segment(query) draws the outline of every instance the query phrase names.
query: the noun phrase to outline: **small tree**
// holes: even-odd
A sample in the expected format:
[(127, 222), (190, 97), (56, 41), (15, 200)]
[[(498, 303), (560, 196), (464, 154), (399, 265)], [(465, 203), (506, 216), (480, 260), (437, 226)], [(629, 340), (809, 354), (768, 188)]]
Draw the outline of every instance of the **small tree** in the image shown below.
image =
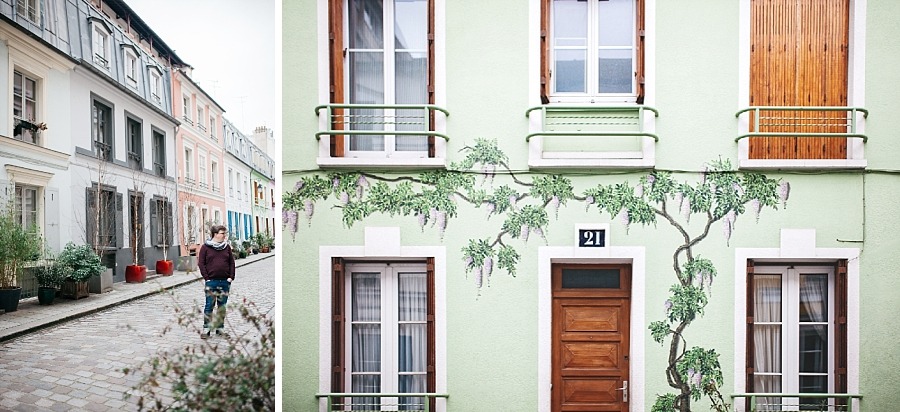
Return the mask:
[(130, 220), (129, 229), (129, 241), (131, 248), (131, 263), (136, 266), (140, 265), (139, 258), (143, 256), (140, 249), (144, 234), (144, 218), (143, 207), (145, 183), (141, 176), (141, 172), (136, 170), (132, 172), (132, 184), (133, 190), (130, 195), (129, 216)]
[(42, 241), (36, 227), (27, 228), (22, 225), (21, 216), (10, 201), (0, 212), (0, 289), (16, 289), (16, 278), (23, 263), (37, 259), (41, 254)]
[[(264, 313), (253, 303), (245, 299), (236, 307), (246, 327), (239, 330), (230, 325), (230, 333), (225, 335), (223, 340), (204, 340), (197, 344), (160, 353), (133, 369), (125, 368), (123, 373), (143, 376), (133, 388), (135, 393), (125, 393), (125, 400), (137, 395), (137, 406), (139, 411), (192, 411), (197, 410), (246, 411), (275, 410), (275, 332), (273, 319)], [(188, 311), (176, 304), (175, 309), (176, 325), (193, 333), (198, 333), (202, 310), (198, 307)]]

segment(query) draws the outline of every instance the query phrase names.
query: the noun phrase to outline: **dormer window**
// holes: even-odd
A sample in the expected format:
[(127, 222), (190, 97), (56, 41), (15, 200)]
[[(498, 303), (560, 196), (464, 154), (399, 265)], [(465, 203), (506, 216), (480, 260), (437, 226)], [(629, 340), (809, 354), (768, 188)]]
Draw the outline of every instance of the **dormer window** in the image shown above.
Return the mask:
[(150, 77), (150, 90), (149, 90), (152, 101), (159, 103), (161, 102), (162, 90), (162, 72), (158, 67), (154, 66), (150, 66), (148, 70)]
[(39, 0), (16, 0), (16, 12), (18, 16), (26, 19), (32, 23), (39, 24)]
[(97, 65), (108, 70), (110, 66), (111, 54), (110, 47), (112, 31), (105, 21), (93, 17), (89, 18), (90, 22), (92, 37), (92, 50), (93, 62)]
[(123, 67), (125, 76), (125, 80), (128, 85), (136, 88), (138, 83), (139, 69), (138, 53), (134, 47), (130, 45), (122, 45), (123, 55)]

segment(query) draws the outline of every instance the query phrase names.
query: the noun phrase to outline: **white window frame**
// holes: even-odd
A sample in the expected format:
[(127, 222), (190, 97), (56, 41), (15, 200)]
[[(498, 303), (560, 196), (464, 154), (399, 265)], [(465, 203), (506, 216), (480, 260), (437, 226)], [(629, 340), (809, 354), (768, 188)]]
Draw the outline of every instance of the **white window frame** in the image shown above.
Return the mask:
[[(11, 93), (11, 98), (12, 126), (13, 130), (19, 121), (26, 121), (35, 124), (40, 124), (42, 116), (42, 107), (41, 103), (43, 95), (43, 79), (15, 65), (13, 72), (11, 85), (10, 89)], [(34, 142), (29, 142), (24, 139), (24, 135), (21, 139), (16, 138), (13, 131), (10, 136), (24, 142), (42, 146), (42, 138), (43, 130), (33, 132)], [(34, 118), (30, 119), (26, 117), (26, 104), (29, 100), (34, 103)], [(15, 83), (16, 73), (22, 78), (22, 89), (21, 95), (16, 95), (15, 90)], [(25, 89), (25, 85), (29, 80), (34, 82), (34, 89), (32, 99), (28, 98)], [(18, 117), (15, 113), (15, 104), (16, 100), (21, 100), (22, 113)]]
[(204, 124), (204, 108), (198, 104), (197, 109), (197, 117), (196, 124), (198, 128), (202, 131), (206, 131), (206, 128)]
[[(380, 301), (381, 311), (378, 321), (358, 322), (353, 320), (351, 316), (346, 316), (344, 336), (351, 337), (354, 323), (370, 324), (379, 323), (381, 339), (380, 372), (376, 373), (380, 376), (381, 388), (379, 393), (399, 393), (398, 343), (397, 338), (399, 328), (398, 295), (399, 272), (419, 272), (427, 274), (425, 263), (391, 263), (347, 263), (344, 270), (345, 314), (352, 314), (352, 276), (353, 272), (380, 273), (380, 283), (381, 297)], [(344, 347), (344, 357), (346, 365), (351, 365), (352, 353), (352, 345), (348, 338)], [(345, 375), (344, 388), (352, 388), (352, 378), (358, 372), (353, 372), (352, 368), (348, 366)], [(423, 321), (405, 323), (427, 324), (427, 319)], [(384, 398), (381, 402), (390, 402), (389, 398)], [(427, 371), (417, 374), (427, 376)]]
[(188, 96), (183, 96), (183, 119), (185, 120), (190, 124), (192, 124), (191, 112), (190, 107), (191, 109), (191, 98)]
[[(753, 275), (781, 275), (782, 302), (781, 307), (781, 322), (756, 322), (753, 324), (774, 325), (780, 323), (782, 340), (781, 350), (782, 364), (781, 373), (755, 373), (755, 375), (767, 375), (774, 376), (781, 375), (781, 393), (800, 393), (799, 382), (799, 376), (803, 375), (799, 370), (799, 312), (800, 276), (804, 274), (828, 274), (828, 285), (827, 292), (828, 300), (826, 322), (818, 322), (827, 327), (828, 339), (826, 359), (829, 365), (827, 375), (828, 393), (834, 393), (834, 368), (835, 330), (834, 326), (835, 300), (835, 275), (833, 266), (755, 266)], [(796, 404), (797, 398), (786, 399), (786, 402)]]
[[(624, 49), (624, 46), (600, 46), (598, 37), (599, 15), (600, 2), (606, 0), (590, 0), (586, 2), (588, 8), (587, 17), (587, 43), (584, 47), (586, 53), (585, 84), (586, 92), (556, 92), (555, 88), (556, 82), (551, 74), (549, 97), (551, 103), (625, 103), (634, 104), (637, 97), (637, 79), (632, 79), (632, 91), (628, 93), (600, 93), (599, 88), (599, 82), (598, 78), (599, 70), (599, 49), (612, 50)], [(636, 26), (637, 1), (630, 0), (632, 8), (632, 43), (631, 47), (632, 67), (632, 74), (637, 70), (637, 61)], [(553, 0), (550, 4), (550, 41), (548, 58), (552, 73), (556, 72), (554, 64), (556, 47), (554, 43), (556, 38), (555, 33), (553, 14)], [(581, 49), (580, 46), (559, 47), (565, 49)]]
[(211, 137), (215, 140), (217, 140), (215, 122), (216, 124), (216, 120), (215, 116), (210, 116), (209, 121), (209, 127), (210, 137)]
[(206, 166), (207, 158), (207, 153), (202, 150), (198, 153), (199, 181), (201, 187), (206, 186), (208, 182), (207, 169), (207, 164)]
[(230, 168), (228, 168), (228, 191), (229, 197), (234, 197), (234, 181), (233, 170)]
[[(18, 223), (27, 230), (30, 227), (27, 225), (28, 219), (25, 213), (32, 213), (34, 217), (34, 223), (37, 229), (37, 233), (43, 234), (43, 209), (42, 205), (43, 201), (43, 187), (30, 184), (16, 183), (14, 189), (14, 198), (15, 212), (20, 220)], [(34, 211), (27, 211), (24, 209), (25, 205), (24, 193), (26, 190), (34, 192)]]
[[(847, 393), (859, 393), (860, 361), (860, 248), (824, 248), (816, 247), (816, 229), (781, 229), (780, 247), (768, 248), (735, 248), (734, 271), (735, 276), (734, 283), (734, 354), (746, 354), (747, 329), (746, 318), (747, 276), (746, 272), (748, 260), (759, 262), (784, 262), (789, 261), (820, 262), (824, 265), (843, 259), (847, 260), (847, 340), (846, 344), (847, 354)], [(746, 360), (744, 356), (734, 356), (733, 372), (734, 393), (746, 393)], [(736, 412), (744, 411), (744, 402), (734, 402)], [(859, 409), (859, 400), (852, 400), (854, 409)], [(754, 272), (762, 266), (754, 267)]]
[(236, 181), (238, 182), (237, 189), (237, 198), (239, 201), (242, 197), (242, 186), (243, 178), (241, 173), (240, 172), (236, 172)]
[(128, 46), (123, 46), (123, 67), (125, 75), (125, 79), (128, 84), (133, 87), (137, 87), (140, 70), (139, 71), (138, 57), (134, 50)]
[[(399, 227), (365, 228), (365, 242), (363, 246), (319, 246), (319, 301), (324, 303), (319, 313), (319, 393), (331, 393), (331, 311), (330, 311), (332, 276), (332, 259), (337, 257), (353, 260), (385, 260), (389, 258), (393, 261), (420, 260), (429, 257), (434, 257), (434, 291), (435, 313), (434, 325), (435, 335), (435, 393), (447, 393), (447, 296), (446, 289), (447, 265), (446, 246), (402, 246)], [(447, 410), (445, 400), (437, 398), (435, 412), (443, 412)]]
[(40, 0), (16, 0), (15, 4), (16, 14), (34, 24), (40, 24), (41, 9), (40, 8)]
[(98, 20), (93, 21), (91, 26), (92, 36), (92, 49), (93, 62), (103, 68), (108, 70), (110, 67), (111, 54), (110, 53), (110, 46), (112, 34), (111, 30), (103, 23)]
[(193, 149), (185, 147), (184, 150), (184, 158), (185, 162), (184, 165), (185, 171), (184, 169), (186, 183), (192, 183), (194, 180), (194, 176), (192, 164), (193, 164)]
[(149, 66), (148, 70), (150, 78), (150, 96), (152, 100), (158, 103), (162, 102), (162, 72), (155, 66)]
[(211, 189), (214, 191), (218, 191), (218, 177), (217, 179), (218, 171), (218, 162), (214, 159), (210, 158), (210, 179)]

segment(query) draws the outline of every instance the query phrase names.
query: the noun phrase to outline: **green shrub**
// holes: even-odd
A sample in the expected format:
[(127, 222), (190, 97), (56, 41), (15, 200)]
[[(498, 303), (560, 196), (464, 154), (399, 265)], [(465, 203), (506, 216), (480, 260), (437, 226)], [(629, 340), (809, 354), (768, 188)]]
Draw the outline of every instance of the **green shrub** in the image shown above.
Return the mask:
[(58, 257), (58, 261), (67, 268), (67, 278), (76, 282), (87, 281), (93, 276), (99, 276), (106, 268), (102, 266), (100, 258), (89, 245), (78, 245), (68, 242)]

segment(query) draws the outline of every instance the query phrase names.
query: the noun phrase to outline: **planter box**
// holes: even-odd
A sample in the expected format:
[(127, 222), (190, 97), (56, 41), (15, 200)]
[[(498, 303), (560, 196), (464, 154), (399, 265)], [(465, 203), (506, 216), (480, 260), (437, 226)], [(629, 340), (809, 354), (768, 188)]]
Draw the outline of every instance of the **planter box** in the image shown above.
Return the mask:
[(126, 283), (143, 283), (146, 279), (146, 266), (140, 265), (127, 265), (126, 268)]
[(4, 289), (0, 289), (0, 310), (3, 310), (8, 313), (16, 311), (18, 306), (22, 290), (22, 287), (14, 287), (16, 288)]
[(89, 295), (89, 290), (88, 281), (77, 282), (69, 280), (65, 280), (63, 284), (61, 289), (62, 297), (73, 299), (78, 299), (90, 296)]
[(90, 293), (100, 294), (112, 290), (113, 282), (113, 269), (108, 268), (98, 276), (91, 277), (88, 282), (89, 288)]

